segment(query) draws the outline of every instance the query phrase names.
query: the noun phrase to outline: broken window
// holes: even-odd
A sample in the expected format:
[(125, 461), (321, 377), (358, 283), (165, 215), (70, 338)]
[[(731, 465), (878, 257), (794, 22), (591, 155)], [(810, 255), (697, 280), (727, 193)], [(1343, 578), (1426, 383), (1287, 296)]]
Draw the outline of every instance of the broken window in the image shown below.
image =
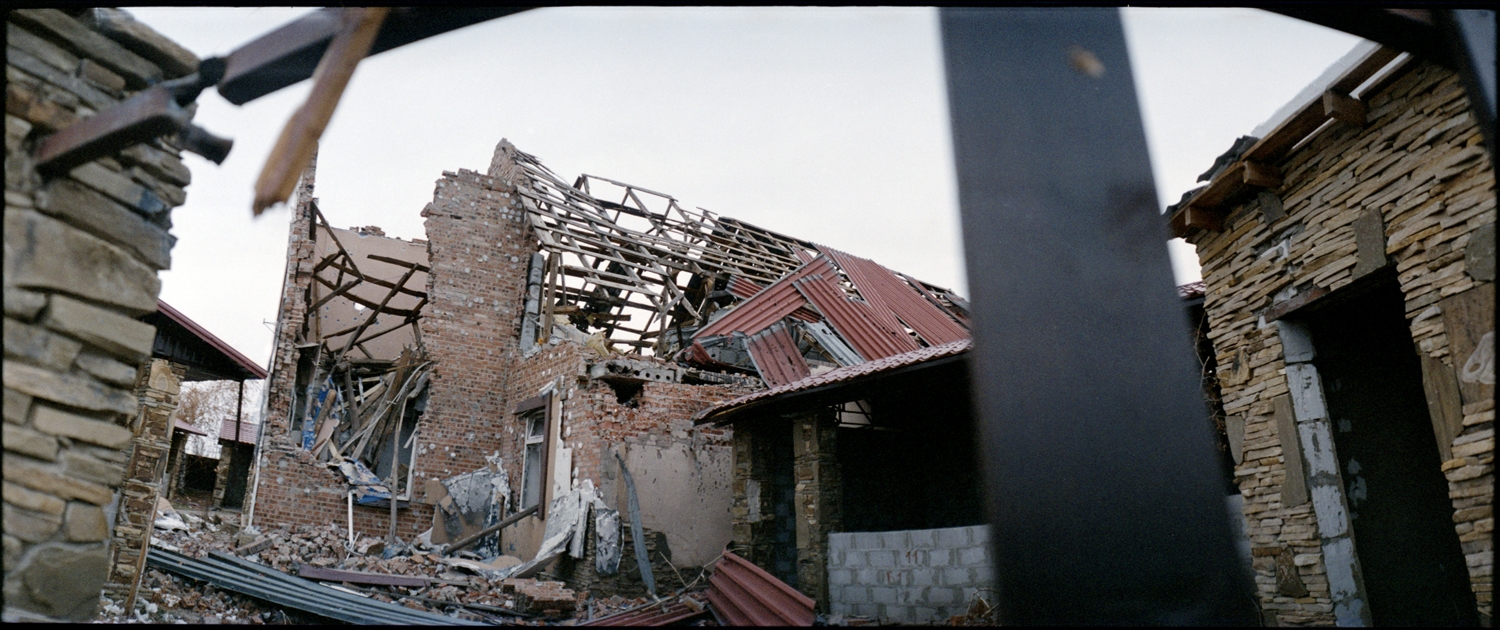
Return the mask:
[(539, 506), (538, 516), (545, 519), (548, 457), (548, 437), (550, 433), (550, 396), (545, 394), (522, 402), (517, 407), (518, 421), (523, 433), (524, 453), (522, 467), (521, 494), (517, 509), (524, 510), (534, 506)]

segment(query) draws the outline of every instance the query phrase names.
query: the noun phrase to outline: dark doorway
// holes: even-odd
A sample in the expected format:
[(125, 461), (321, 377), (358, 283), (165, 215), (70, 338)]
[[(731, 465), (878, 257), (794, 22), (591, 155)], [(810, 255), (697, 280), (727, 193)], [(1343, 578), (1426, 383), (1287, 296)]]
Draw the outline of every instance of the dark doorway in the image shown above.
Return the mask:
[(229, 508), (241, 508), (246, 490), (249, 470), (253, 453), (253, 445), (236, 445), (231, 447), (226, 445), (221, 456), (227, 456), (231, 457), (226, 483), (223, 506)]
[(1453, 511), (1424, 395), (1420, 362), (1405, 317), (1405, 301), (1393, 274), (1382, 274), (1344, 290), (1307, 317), (1316, 351), (1315, 363), (1323, 384), (1350, 511), (1351, 522), (1373, 621), (1378, 625), (1477, 625), (1477, 613), (1460, 544), (1453, 525)]

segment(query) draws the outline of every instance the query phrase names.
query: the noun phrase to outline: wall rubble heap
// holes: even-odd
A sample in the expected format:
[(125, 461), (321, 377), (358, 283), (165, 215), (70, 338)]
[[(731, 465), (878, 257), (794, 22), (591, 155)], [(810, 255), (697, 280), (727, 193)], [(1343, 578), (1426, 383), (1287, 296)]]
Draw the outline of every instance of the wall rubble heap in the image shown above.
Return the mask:
[(117, 104), (150, 84), (192, 73), (199, 61), (179, 46), (138, 23), (126, 31), (94, 28), (99, 10), (20, 9), (7, 12), (4, 301), (5, 305), (4, 416), (4, 596), (6, 621), (45, 618), (81, 620), (93, 617), (111, 560), (106, 549), (122, 502), (138, 499), (121, 493), (133, 447), (144, 455), (142, 414), (133, 391), (139, 366), (149, 357), (156, 330), (135, 318), (156, 310), (160, 283), (156, 273), (170, 266), (170, 209), (183, 203), (190, 175), (172, 141), (161, 137), (84, 164), (63, 175), (44, 177), (31, 157), (39, 139)]

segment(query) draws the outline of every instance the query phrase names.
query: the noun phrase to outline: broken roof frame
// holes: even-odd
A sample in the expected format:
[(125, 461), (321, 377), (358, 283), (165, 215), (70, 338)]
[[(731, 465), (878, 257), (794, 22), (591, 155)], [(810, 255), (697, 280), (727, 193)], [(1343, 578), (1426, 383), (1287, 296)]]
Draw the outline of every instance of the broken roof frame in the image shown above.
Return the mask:
[[(673, 196), (587, 173), (568, 185), (533, 156), (509, 146), (509, 152), (519, 168), (515, 189), (544, 254), (536, 341), (544, 343), (550, 338), (556, 315), (567, 315), (574, 324), (599, 330), (609, 346), (625, 354), (667, 354), (714, 319), (715, 313), (745, 302), (819, 258), (836, 258), (832, 280), (844, 296), (880, 304), (890, 287), (854, 280), (874, 277), (875, 263), (703, 209), (686, 209)], [(965, 324), (964, 301), (949, 290), (892, 271), (885, 285), (910, 283), (912, 295), (897, 306), (927, 300)], [(894, 328), (899, 324), (887, 309), (877, 309), (874, 316)], [(797, 310), (799, 320), (817, 322), (819, 315), (805, 307)], [(966, 326), (947, 321), (949, 333), (966, 334)], [(935, 325), (940, 316), (916, 321), (918, 327)], [(618, 195), (618, 203), (601, 198), (604, 194)], [(680, 332), (669, 341), (665, 333), (673, 328)]]

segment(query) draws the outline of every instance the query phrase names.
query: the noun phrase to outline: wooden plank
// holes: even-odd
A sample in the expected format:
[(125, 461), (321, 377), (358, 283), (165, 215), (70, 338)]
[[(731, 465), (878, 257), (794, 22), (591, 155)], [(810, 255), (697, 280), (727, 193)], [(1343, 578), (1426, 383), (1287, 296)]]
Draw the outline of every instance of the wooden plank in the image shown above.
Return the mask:
[[(378, 303), (373, 302), (360, 297), (354, 294), (346, 294), (342, 296), (351, 301), (372, 309), (381, 309), (381, 312), (387, 313), (404, 317), (419, 315), (416, 311), (407, 309), (400, 309), (387, 306), (383, 307)], [(331, 289), (336, 289), (338, 285), (320, 276), (313, 275), (312, 279)]]
[(415, 269), (422, 272), (430, 272), (430, 267), (423, 264), (375, 254), (367, 254), (366, 258), (377, 261), (391, 264), (407, 268)]
[(1280, 188), (1283, 183), (1282, 175), (1279, 170), (1272, 166), (1258, 162), (1246, 161), (1243, 164), (1243, 172), (1242, 183), (1247, 186), (1273, 189)]
[(287, 123), (273, 148), (257, 181), (252, 209), (254, 215), (259, 216), (266, 208), (288, 200), (301, 172), (309, 161), (357, 65), (368, 53), (390, 8), (386, 7), (344, 8), (340, 29), (334, 36), (315, 71), (312, 91), (307, 100)]
[[(364, 277), (363, 280), (373, 285), (388, 288), (393, 288), (397, 286), (391, 281), (373, 277)], [(399, 291), (404, 294), (419, 298), (425, 298), (427, 292), (409, 288), (403, 286), (399, 288)], [(356, 276), (359, 273), (357, 268), (347, 267), (336, 262), (330, 264), (331, 267), (345, 273), (349, 273)]]
[(1196, 206), (1188, 206), (1181, 211), (1184, 227), (1191, 229), (1202, 229), (1214, 232), (1223, 232), (1224, 213), (1216, 209), (1209, 209)]
[(1366, 106), (1364, 102), (1344, 94), (1338, 93), (1330, 90), (1325, 92), (1322, 97), (1324, 115), (1356, 126), (1364, 126), (1366, 122)]

